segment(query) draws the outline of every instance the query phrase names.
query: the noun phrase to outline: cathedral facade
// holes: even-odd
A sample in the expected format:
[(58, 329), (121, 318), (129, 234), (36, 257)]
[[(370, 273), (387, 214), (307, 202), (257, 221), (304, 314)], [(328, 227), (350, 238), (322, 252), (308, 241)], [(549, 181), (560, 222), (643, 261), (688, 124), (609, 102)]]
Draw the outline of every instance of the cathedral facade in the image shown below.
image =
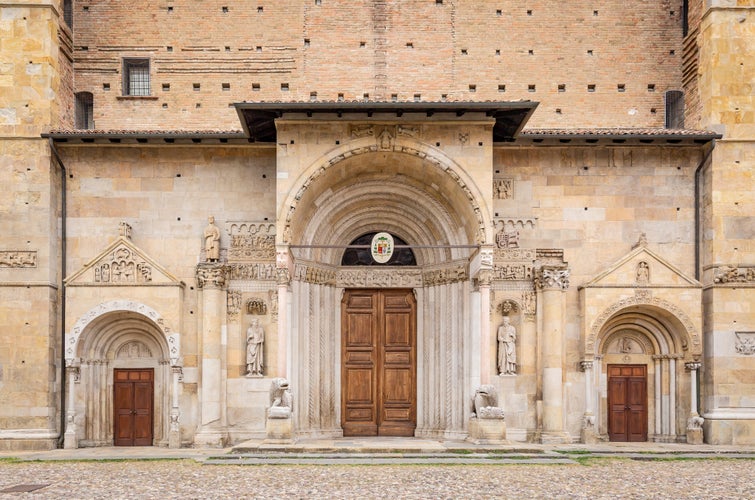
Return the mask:
[(35, 0), (0, 6), (4, 62), (0, 67), (0, 151), (5, 188), (0, 214), (5, 230), (0, 253), (0, 449), (108, 446), (224, 446), (252, 439), (298, 439), (347, 436), (413, 436), (443, 440), (485, 439), (479, 399), (495, 402), (493, 416), (506, 424), (499, 440), (548, 443), (617, 441), (755, 444), (755, 202), (752, 197), (755, 145), (753, 106), (755, 3), (727, 1), (602, 2), (328, 0), (141, 4), (78, 0), (47, 3)]

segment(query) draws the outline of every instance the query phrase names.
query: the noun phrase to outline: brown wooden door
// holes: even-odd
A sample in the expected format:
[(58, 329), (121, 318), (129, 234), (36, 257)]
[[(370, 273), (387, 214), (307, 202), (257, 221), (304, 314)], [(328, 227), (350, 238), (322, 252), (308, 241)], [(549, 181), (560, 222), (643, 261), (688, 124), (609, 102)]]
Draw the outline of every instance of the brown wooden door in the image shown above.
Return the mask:
[(119, 446), (149, 446), (153, 444), (153, 409), (154, 377), (153, 369), (114, 369), (114, 445)]
[(342, 425), (345, 436), (413, 436), (416, 426), (416, 303), (412, 290), (347, 290), (342, 301)]
[(647, 377), (645, 365), (608, 365), (608, 428), (610, 441), (633, 442), (647, 441)]

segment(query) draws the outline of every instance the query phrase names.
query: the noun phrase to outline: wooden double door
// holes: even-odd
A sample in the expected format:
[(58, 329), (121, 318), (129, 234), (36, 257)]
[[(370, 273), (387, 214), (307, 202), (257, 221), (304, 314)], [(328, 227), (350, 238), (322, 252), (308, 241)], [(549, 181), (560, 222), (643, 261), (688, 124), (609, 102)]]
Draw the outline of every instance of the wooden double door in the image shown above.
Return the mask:
[(151, 446), (153, 442), (154, 369), (114, 369), (114, 446)]
[(647, 441), (648, 414), (647, 407), (647, 374), (646, 365), (608, 365), (608, 431), (610, 441), (629, 442), (638, 442)]
[(342, 302), (342, 425), (344, 436), (413, 436), (416, 428), (416, 301), (411, 289), (367, 290), (345, 290)]

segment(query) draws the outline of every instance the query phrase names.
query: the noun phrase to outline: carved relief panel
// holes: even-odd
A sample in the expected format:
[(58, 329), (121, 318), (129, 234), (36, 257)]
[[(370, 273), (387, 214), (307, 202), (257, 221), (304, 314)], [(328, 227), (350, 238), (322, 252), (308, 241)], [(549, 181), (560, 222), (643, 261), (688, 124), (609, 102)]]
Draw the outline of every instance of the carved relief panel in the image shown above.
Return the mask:
[(228, 262), (269, 261), (275, 260), (275, 224), (268, 222), (237, 222), (231, 221), (226, 224), (226, 229), (230, 237), (230, 247), (228, 251)]

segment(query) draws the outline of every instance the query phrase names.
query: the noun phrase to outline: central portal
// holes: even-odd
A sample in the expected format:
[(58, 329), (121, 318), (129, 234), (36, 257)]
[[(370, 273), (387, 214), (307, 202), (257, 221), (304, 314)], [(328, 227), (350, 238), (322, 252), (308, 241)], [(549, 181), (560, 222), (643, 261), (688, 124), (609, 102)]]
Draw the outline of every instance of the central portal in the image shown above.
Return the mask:
[(412, 289), (385, 289), (381, 290), (360, 289), (345, 291), (342, 303), (342, 427), (344, 436), (414, 436), (416, 421), (416, 303)]

